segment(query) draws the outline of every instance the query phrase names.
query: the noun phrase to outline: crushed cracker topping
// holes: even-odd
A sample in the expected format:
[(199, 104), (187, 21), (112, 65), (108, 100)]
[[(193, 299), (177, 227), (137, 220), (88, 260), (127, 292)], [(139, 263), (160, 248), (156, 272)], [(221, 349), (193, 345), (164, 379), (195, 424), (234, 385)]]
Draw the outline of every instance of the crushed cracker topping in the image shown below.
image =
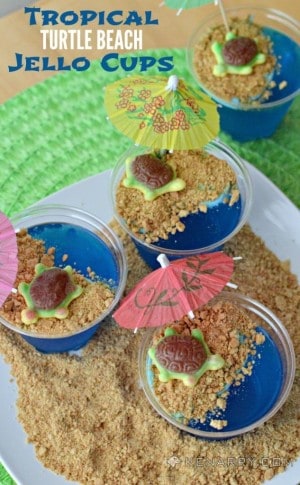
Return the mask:
[[(137, 363), (139, 346), (143, 330), (134, 335), (129, 331), (117, 327), (109, 318), (83, 352), (82, 357), (65, 355), (48, 355), (38, 353), (18, 335), (0, 325), (0, 351), (11, 368), (11, 372), (18, 386), (17, 412), (19, 420), (27, 434), (28, 442), (33, 444), (38, 459), (46, 467), (70, 480), (86, 485), (120, 484), (141, 485), (155, 484), (160, 485), (206, 485), (210, 483), (229, 485), (261, 484), (266, 480), (281, 472), (300, 455), (299, 430), (300, 372), (300, 288), (294, 275), (290, 272), (288, 263), (279, 261), (252, 232), (247, 225), (225, 247), (226, 252), (233, 256), (243, 256), (243, 260), (235, 265), (234, 280), (239, 286), (239, 291), (264, 303), (283, 321), (294, 343), (298, 369), (294, 385), (285, 404), (273, 418), (255, 431), (225, 442), (202, 441), (180, 432), (155, 413), (140, 387)], [(136, 249), (119, 227), (113, 226), (125, 243), (129, 267), (127, 291), (148, 272), (147, 267), (137, 255)], [(278, 306), (276, 300), (280, 294), (285, 301), (285, 306)], [(176, 467), (169, 465), (171, 457), (177, 457)], [(217, 466), (210, 466), (215, 461)]]
[(272, 46), (269, 38), (262, 33), (260, 26), (245, 19), (235, 17), (228, 20), (229, 24), (230, 30), (238, 36), (249, 37), (256, 40), (259, 52), (266, 54), (267, 58), (265, 63), (254, 67), (252, 73), (246, 76), (234, 74), (218, 77), (213, 75), (213, 67), (216, 63), (216, 59), (211, 49), (212, 42), (216, 41), (221, 43), (225, 41), (226, 30), (223, 24), (211, 29), (199, 40), (194, 49), (194, 66), (198, 77), (201, 83), (211, 92), (222, 99), (228, 100), (237, 99), (246, 104), (251, 98), (255, 104), (255, 98), (263, 94), (262, 99), (265, 100), (271, 95), (270, 89), (275, 84), (267, 77), (275, 69), (276, 63), (275, 57), (271, 54)]
[[(166, 384), (159, 381), (157, 368), (153, 365), (154, 383), (154, 390), (159, 402), (170, 415), (180, 413), (184, 418), (184, 424), (188, 423), (190, 419), (198, 419), (202, 422), (206, 421), (207, 413), (216, 413), (220, 403), (219, 396), (223, 398), (223, 410), (226, 406), (226, 398), (224, 394), (225, 386), (238, 386), (245, 377), (251, 375), (253, 365), (249, 362), (245, 368), (245, 363), (250, 356), (255, 356), (257, 351), (255, 346), (264, 343), (264, 336), (256, 330), (256, 324), (245, 310), (228, 301), (218, 301), (217, 303), (211, 302), (199, 309), (194, 311), (195, 317), (192, 321), (185, 317), (173, 324), (165, 325), (154, 334), (153, 341), (154, 346), (162, 338), (166, 327), (172, 328), (180, 335), (191, 335), (193, 329), (200, 329), (210, 350), (214, 354), (219, 354), (225, 361), (225, 366), (217, 371), (206, 372), (194, 387), (188, 387), (179, 379)], [(238, 339), (240, 335), (244, 336), (242, 342)]]

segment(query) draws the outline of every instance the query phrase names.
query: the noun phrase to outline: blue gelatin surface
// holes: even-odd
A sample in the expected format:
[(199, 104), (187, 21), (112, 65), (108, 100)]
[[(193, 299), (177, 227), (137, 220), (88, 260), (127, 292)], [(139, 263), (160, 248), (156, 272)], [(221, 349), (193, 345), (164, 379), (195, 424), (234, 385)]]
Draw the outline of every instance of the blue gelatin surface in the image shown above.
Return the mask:
[[(266, 342), (256, 347), (257, 353), (254, 357), (254, 364), (251, 376), (245, 376), (245, 380), (238, 387), (232, 386), (229, 390), (229, 396), (227, 400), (227, 408), (220, 419), (228, 420), (228, 425), (221, 430), (224, 431), (233, 431), (250, 425), (265, 416), (274, 405), (280, 393), (284, 377), (283, 367), (281, 357), (278, 348), (267, 332), (262, 327), (257, 327), (257, 331), (264, 334)], [(202, 424), (198, 421), (192, 420), (189, 424), (190, 427), (207, 431), (213, 430), (208, 424)]]
[[(220, 241), (233, 231), (239, 222), (241, 216), (242, 206), (241, 196), (232, 206), (222, 201), (225, 197), (224, 195), (217, 201), (207, 204), (208, 209), (206, 213), (198, 211), (197, 213), (189, 215), (180, 219), (186, 226), (183, 232), (177, 231), (174, 235), (170, 234), (167, 240), (161, 239), (152, 245), (162, 249), (171, 249), (179, 251), (183, 251), (202, 248)], [(150, 267), (154, 269), (161, 267), (156, 259), (159, 253), (146, 247), (134, 239), (134, 242), (141, 256)], [(168, 255), (169, 260), (177, 259), (184, 256), (180, 255), (176, 256)], [(219, 246), (216, 250), (220, 250)]]
[[(297, 75), (298, 70), (300, 67), (300, 47), (296, 42), (286, 35), (273, 29), (266, 27), (262, 29), (264, 34), (270, 38), (273, 44), (273, 49), (272, 53), (279, 59), (280, 65), (280, 70), (278, 73), (275, 69), (272, 79), (276, 82), (276, 86), (272, 90), (272, 94), (267, 103), (279, 100), (297, 91), (300, 87), (299, 75)], [(279, 85), (282, 81), (286, 81), (287, 85), (283, 89), (279, 90)]]
[(215, 243), (221, 240), (233, 231), (240, 219), (241, 211), (241, 203), (240, 199), (230, 207), (227, 203), (221, 202), (217, 204), (208, 204), (208, 209), (206, 213), (198, 211), (197, 213), (189, 215), (181, 219), (186, 229), (182, 232), (177, 231), (174, 235), (170, 234), (167, 240), (160, 239), (155, 245), (163, 248), (179, 250), (187, 250), (201, 248)]
[[(86, 229), (73, 224), (63, 223), (47, 223), (34, 226), (28, 229), (28, 232), (32, 237), (43, 241), (46, 248), (55, 247), (55, 260), (54, 262), (56, 266), (69, 265), (74, 269), (81, 272), (82, 275), (89, 279), (87, 268), (90, 267), (96, 274), (99, 279), (103, 281), (112, 281), (114, 286), (119, 282), (119, 272), (115, 258), (108, 246), (95, 234)], [(67, 261), (63, 263), (62, 258), (64, 254), (68, 255)]]

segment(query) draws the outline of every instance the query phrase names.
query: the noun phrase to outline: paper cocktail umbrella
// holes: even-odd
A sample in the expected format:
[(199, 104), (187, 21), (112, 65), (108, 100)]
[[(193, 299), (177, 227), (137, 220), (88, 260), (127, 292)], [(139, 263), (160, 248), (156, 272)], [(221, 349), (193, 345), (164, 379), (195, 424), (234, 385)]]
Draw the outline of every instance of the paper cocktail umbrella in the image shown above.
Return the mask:
[(197, 309), (208, 302), (215, 296), (220, 293), (231, 277), (234, 265), (233, 259), (222, 252), (215, 252), (182, 259), (170, 263), (165, 255), (160, 255), (158, 259), (162, 267), (152, 272), (140, 281), (125, 298), (113, 316), (119, 325), (126, 328), (133, 329), (144, 327), (158, 327), (166, 323), (172, 322), (181, 318), (187, 314), (190, 318), (194, 317), (193, 310)]
[(13, 288), (15, 282), (18, 266), (18, 262), (17, 255), (18, 251), (17, 246), (15, 230), (9, 220), (4, 214), (0, 212), (0, 306), (2, 305)]
[(219, 117), (216, 104), (208, 96), (188, 85), (176, 76), (172, 75), (168, 78), (161, 76), (134, 76), (119, 80), (106, 86), (104, 101), (109, 120), (124, 134), (133, 140), (135, 144), (157, 149), (176, 150), (200, 149), (219, 134)]

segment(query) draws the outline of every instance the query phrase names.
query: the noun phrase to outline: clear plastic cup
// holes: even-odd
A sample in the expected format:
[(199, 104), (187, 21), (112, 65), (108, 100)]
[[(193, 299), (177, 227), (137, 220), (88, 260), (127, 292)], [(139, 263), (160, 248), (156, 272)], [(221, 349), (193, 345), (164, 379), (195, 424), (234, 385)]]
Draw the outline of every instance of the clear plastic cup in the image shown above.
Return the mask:
[(11, 330), (20, 334), (24, 339), (38, 350), (45, 353), (64, 352), (81, 348), (89, 341), (99, 327), (101, 321), (110, 314), (121, 298), (125, 287), (127, 275), (127, 264), (123, 247), (118, 238), (108, 226), (96, 217), (82, 210), (68, 206), (54, 205), (41, 205), (30, 208), (13, 217), (11, 221), (16, 231), (25, 228), (32, 237), (43, 240), (47, 249), (51, 247), (55, 247), (55, 265), (61, 265), (63, 255), (68, 254), (67, 264), (89, 279), (88, 268), (92, 269), (100, 280), (109, 284), (115, 295), (111, 305), (93, 321), (84, 326), (80, 330), (60, 335), (48, 335), (40, 334), (32, 330), (19, 328), (0, 316), (0, 322)]
[[(137, 248), (140, 255), (149, 266), (154, 269), (159, 267), (156, 257), (162, 252), (171, 260), (182, 258), (202, 253), (206, 253), (218, 250), (238, 232), (247, 221), (252, 202), (252, 182), (247, 167), (241, 158), (232, 150), (218, 139), (207, 145), (204, 150), (220, 159), (227, 161), (235, 173), (240, 194), (239, 201), (230, 208), (225, 204), (220, 204), (213, 209), (208, 209), (207, 213), (199, 212), (182, 218), (186, 227), (183, 233), (179, 235), (170, 235), (167, 241), (160, 239), (158, 243), (149, 244), (141, 239), (129, 229), (125, 220), (118, 214), (116, 199), (117, 188), (125, 173), (125, 160), (129, 157), (133, 159), (138, 155), (147, 151), (147, 149), (136, 146), (130, 149), (122, 156), (113, 169), (111, 180), (111, 187), (112, 203), (115, 217), (130, 237)], [(199, 238), (204, 242), (199, 245)]]
[(187, 424), (183, 424), (180, 420), (169, 413), (160, 403), (154, 391), (152, 383), (153, 379), (152, 362), (147, 350), (152, 346), (153, 337), (157, 329), (150, 329), (146, 331), (141, 342), (138, 360), (141, 383), (147, 398), (157, 413), (178, 429), (186, 432), (198, 438), (213, 440), (219, 440), (228, 439), (252, 431), (262, 425), (277, 413), (288, 397), (292, 386), (295, 374), (295, 355), (292, 342), (286, 329), (283, 324), (272, 311), (256, 300), (235, 292), (224, 292), (211, 301), (229, 301), (243, 310), (255, 323), (257, 328), (265, 337), (265, 342), (258, 346), (259, 358), (255, 358), (251, 376), (247, 376), (238, 388), (229, 389), (229, 395), (226, 409), (223, 413), (222, 419), (227, 420), (228, 424), (223, 430), (217, 431), (210, 427), (205, 423), (201, 423), (194, 419)]
[[(189, 41), (187, 52), (187, 60), (189, 68), (200, 88), (219, 104), (219, 109), (221, 130), (231, 135), (233, 139), (242, 142), (269, 137), (274, 133), (289, 109), (293, 101), (300, 91), (300, 23), (296, 20), (281, 11), (273, 9), (253, 6), (240, 6), (226, 10), (227, 17), (238, 17), (245, 19), (250, 15), (253, 22), (263, 27), (263, 31), (272, 41), (274, 55), (279, 59), (280, 71), (274, 70), (273, 79), (276, 83), (276, 87), (272, 91), (271, 97), (265, 102), (254, 104), (237, 103), (222, 99), (207, 88), (200, 80), (194, 64), (194, 48), (209, 29), (223, 23), (222, 16), (217, 8), (215, 13), (203, 19), (200, 25)], [(281, 83), (286, 83), (285, 89), (280, 89)], [(245, 81), (247, 83), (247, 76), (243, 76)]]

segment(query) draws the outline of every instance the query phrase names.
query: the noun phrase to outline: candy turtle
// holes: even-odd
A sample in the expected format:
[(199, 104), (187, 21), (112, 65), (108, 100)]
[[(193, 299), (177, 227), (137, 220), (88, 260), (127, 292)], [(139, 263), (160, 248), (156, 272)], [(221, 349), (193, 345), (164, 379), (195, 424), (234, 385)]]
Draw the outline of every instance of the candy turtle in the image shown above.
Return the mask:
[(124, 187), (139, 189), (144, 195), (145, 200), (150, 201), (168, 192), (180, 191), (185, 188), (185, 182), (181, 179), (176, 177), (176, 172), (173, 166), (155, 154), (149, 153), (140, 155), (133, 159), (128, 158), (125, 163), (126, 167), (126, 176), (123, 182)]
[(33, 279), (30, 283), (23, 282), (19, 284), (18, 289), (19, 293), (24, 297), (27, 307), (21, 313), (21, 319), (24, 324), (29, 325), (37, 322), (38, 318), (47, 318), (54, 317), (60, 319), (66, 318), (68, 314), (68, 305), (83, 292), (83, 288), (75, 284), (72, 278), (72, 267), (67, 265), (64, 269), (55, 267), (49, 268), (40, 263), (35, 266), (35, 275)]
[(217, 354), (211, 354), (200, 329), (193, 329), (190, 335), (183, 335), (177, 334), (175, 330), (168, 327), (164, 333), (164, 337), (160, 339), (158, 343), (149, 349), (148, 353), (153, 363), (157, 368), (159, 372), (158, 378), (162, 382), (168, 382), (173, 379), (180, 379), (186, 385), (190, 387), (195, 386), (202, 375), (209, 370), (217, 370), (223, 367), (225, 363), (222, 357)]
[(234, 66), (243, 66), (251, 62), (254, 57), (258, 54), (258, 48), (256, 43), (252, 38), (246, 37), (240, 36), (242, 37), (236, 37), (229, 40), (224, 44), (222, 53), (224, 61), (228, 64)]
[(225, 43), (215, 42), (212, 45), (211, 49), (215, 56), (217, 63), (213, 69), (213, 74), (216, 76), (224, 76), (228, 74), (248, 75), (252, 73), (254, 66), (265, 63), (266, 59), (266, 55), (258, 52), (256, 41), (248, 37), (238, 36), (231, 32), (227, 32), (225, 39)]

